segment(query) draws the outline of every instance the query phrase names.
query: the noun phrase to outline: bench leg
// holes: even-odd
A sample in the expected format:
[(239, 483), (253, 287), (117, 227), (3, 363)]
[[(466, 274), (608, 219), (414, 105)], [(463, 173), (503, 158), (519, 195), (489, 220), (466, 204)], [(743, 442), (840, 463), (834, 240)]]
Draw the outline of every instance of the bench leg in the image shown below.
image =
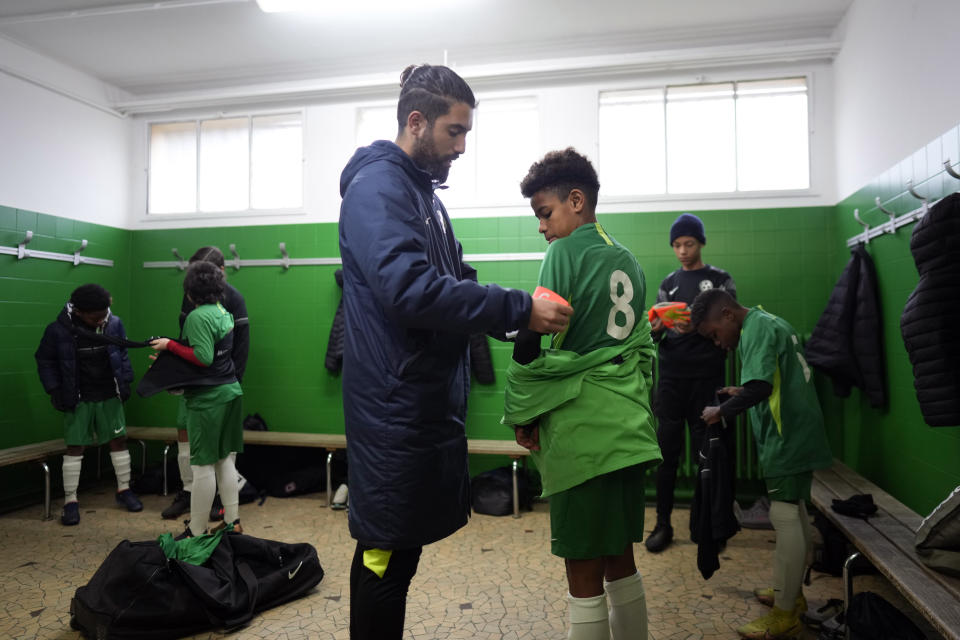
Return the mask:
[(842, 579), (843, 583), (843, 597), (844, 601), (843, 606), (845, 625), (845, 638), (849, 640), (850, 636), (849, 626), (846, 623), (847, 614), (853, 595), (853, 588), (854, 566), (862, 556), (859, 552), (853, 552), (845, 561), (843, 567)]
[(163, 496), (168, 496), (168, 487), (167, 466), (168, 454), (171, 447), (171, 443), (166, 443), (163, 452)]
[(141, 446), (141, 475), (145, 474), (146, 464), (146, 444), (144, 440), (137, 440)]
[(334, 450), (328, 450), (325, 460), (325, 474), (327, 491), (326, 492), (326, 504), (323, 506), (330, 507), (332, 503), (332, 483), (331, 474), (332, 458)]
[(44, 478), (44, 504), (43, 519), (44, 521), (52, 519), (51, 512), (51, 501), (50, 478), (50, 474), (49, 467), (46, 461), (41, 461), (40, 463)]
[(513, 509), (513, 518), (520, 518), (518, 482), (518, 459), (514, 458), (512, 461), (512, 487)]

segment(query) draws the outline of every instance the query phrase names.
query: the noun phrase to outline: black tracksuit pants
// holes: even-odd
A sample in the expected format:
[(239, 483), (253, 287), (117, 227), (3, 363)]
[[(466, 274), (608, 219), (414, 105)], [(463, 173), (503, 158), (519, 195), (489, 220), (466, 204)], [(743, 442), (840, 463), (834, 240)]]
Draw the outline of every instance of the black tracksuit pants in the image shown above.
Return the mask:
[(402, 640), (406, 601), (409, 586), (417, 569), (422, 547), (394, 550), (390, 557), (386, 570), (381, 578), (363, 564), (363, 553), (371, 548), (358, 542), (351, 568), (350, 581), (350, 640)]
[[(716, 404), (715, 397), (716, 391), (724, 385), (722, 376), (707, 378), (674, 378), (663, 376), (658, 381), (655, 413), (658, 420), (657, 436), (663, 459), (656, 473), (656, 503), (658, 523), (669, 523), (674, 504), (674, 494), (678, 467), (683, 447), (686, 425), (691, 431), (690, 445), (693, 464), (696, 469), (698, 451), (705, 435), (706, 425), (700, 418), (704, 407)], [(726, 450), (734, 452), (735, 433), (732, 426), (724, 431)], [(731, 473), (727, 479), (731, 486), (731, 496), (734, 479), (731, 466)]]

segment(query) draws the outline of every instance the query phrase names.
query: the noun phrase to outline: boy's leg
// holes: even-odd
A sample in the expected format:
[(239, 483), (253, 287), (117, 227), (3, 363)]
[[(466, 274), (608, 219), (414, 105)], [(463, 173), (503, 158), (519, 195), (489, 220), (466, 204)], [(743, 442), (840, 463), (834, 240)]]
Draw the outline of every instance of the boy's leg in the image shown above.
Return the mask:
[(77, 492), (81, 473), (84, 446), (97, 443), (92, 427), (92, 414), (89, 403), (81, 402), (72, 410), (64, 412), (64, 439), (67, 446), (67, 452), (63, 458), (62, 474), (65, 498), (61, 521), (65, 525), (75, 525), (79, 523), (79, 513)]
[(78, 501), (77, 492), (82, 467), (83, 453), (84, 448), (81, 446), (71, 447), (68, 447), (68, 453), (63, 456), (63, 463), (62, 470), (64, 491), (65, 495), (64, 502), (66, 504)]
[(224, 523), (234, 523), (239, 520), (239, 481), (235, 464), (235, 454), (232, 453), (215, 464), (216, 480), (224, 510)]
[(770, 518), (776, 532), (776, 544), (774, 556), (774, 607), (786, 610), (793, 610), (796, 600), (800, 594), (806, 553), (806, 544), (798, 504), (780, 501), (771, 501)]
[(207, 527), (207, 521), (216, 491), (216, 473), (214, 464), (193, 465), (194, 489), (191, 494), (190, 516), (189, 527), (191, 532), (195, 535), (203, 534)]
[(239, 480), (235, 464), (236, 452), (243, 452), (242, 407), (242, 396), (235, 398), (221, 407), (220, 428), (220, 435), (217, 469), (217, 482), (224, 511), (223, 522), (228, 523), (234, 523), (239, 520)]
[(216, 463), (229, 455), (229, 451), (221, 455), (221, 434), (224, 417), (228, 405), (221, 405), (202, 409), (191, 409), (186, 411), (186, 423), (190, 447), (193, 484), (190, 500), (190, 531), (195, 535), (200, 535), (206, 530), (210, 511), (216, 491)]
[[(648, 628), (647, 613), (644, 588), (640, 574), (634, 569), (633, 573), (626, 576), (612, 579), (608, 576), (608, 580), (604, 586), (610, 606), (609, 623), (612, 640), (644, 639), (648, 637)], [(634, 564), (632, 545), (628, 550), (630, 564)]]
[(383, 550), (366, 546), (358, 542), (351, 568), (350, 579), (350, 640), (402, 640), (407, 595), (410, 583), (417, 570), (422, 547), (398, 550)]
[(684, 388), (686, 381), (673, 378), (661, 378), (658, 383), (656, 415), (658, 423), (657, 436), (663, 459), (656, 472), (656, 500), (657, 522), (646, 542), (647, 549), (652, 552), (659, 552), (666, 548), (672, 540), (673, 536), (671, 521), (677, 472), (684, 441)]

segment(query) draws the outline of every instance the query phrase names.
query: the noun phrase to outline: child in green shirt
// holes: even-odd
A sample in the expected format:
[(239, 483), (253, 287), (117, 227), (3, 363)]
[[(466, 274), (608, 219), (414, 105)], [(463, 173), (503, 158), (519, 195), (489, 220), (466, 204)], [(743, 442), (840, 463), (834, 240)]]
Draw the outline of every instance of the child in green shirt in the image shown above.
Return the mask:
[(634, 561), (633, 544), (642, 540), (644, 508), (643, 474), (646, 466), (661, 459), (648, 400), (654, 351), (644, 304), (645, 280), (634, 254), (615, 241), (596, 220), (595, 210), (599, 186), (597, 175), (589, 160), (571, 148), (549, 154), (533, 165), (520, 187), (539, 222), (539, 230), (549, 244), (539, 275), (539, 285), (568, 300), (574, 311), (567, 329), (552, 336), (551, 349), (539, 350), (540, 334), (519, 335), (507, 377), (504, 422), (515, 427), (517, 443), (530, 449), (543, 479), (544, 495), (550, 498), (552, 552), (565, 560), (569, 588), (570, 638), (616, 640), (648, 637), (644, 587)]
[(810, 497), (813, 470), (830, 467), (832, 459), (820, 407), (811, 378), (811, 371), (804, 358), (796, 332), (786, 321), (758, 307), (744, 308), (725, 291), (714, 289), (698, 295), (691, 309), (691, 322), (698, 332), (725, 350), (737, 349), (741, 363), (740, 386), (723, 388), (720, 393), (731, 397), (718, 406), (706, 407), (701, 414), (707, 425), (748, 411), (771, 504), (769, 515), (776, 532), (773, 587), (754, 590), (760, 602), (774, 605), (771, 613), (739, 628), (738, 632), (743, 638), (755, 639), (796, 638), (803, 632), (799, 617), (808, 608), (800, 587), (810, 538), (806, 502)]
[(243, 452), (242, 415), (242, 390), (236, 378), (232, 357), (234, 319), (221, 305), (225, 282), (222, 271), (212, 263), (200, 261), (190, 265), (184, 283), (184, 291), (196, 307), (186, 318), (182, 333), (183, 343), (165, 338), (154, 340), (150, 345), (156, 350), (167, 350), (204, 371), (214, 384), (187, 387), (185, 391), (186, 424), (190, 447), (190, 462), (193, 473), (193, 489), (191, 493), (190, 514), (186, 534), (191, 535), (204, 533), (218, 484), (224, 509), (224, 523), (232, 523), (234, 531), (241, 531), (238, 511), (239, 491), (234, 452)]

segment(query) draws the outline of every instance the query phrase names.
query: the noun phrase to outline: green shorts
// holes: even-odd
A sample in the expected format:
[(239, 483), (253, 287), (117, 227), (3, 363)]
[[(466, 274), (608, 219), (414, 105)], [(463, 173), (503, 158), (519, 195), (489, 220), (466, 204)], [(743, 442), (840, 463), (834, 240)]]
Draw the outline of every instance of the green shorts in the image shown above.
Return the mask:
[(796, 502), (800, 500), (810, 503), (813, 471), (802, 472), (802, 473), (785, 476), (763, 478), (767, 488), (768, 497), (771, 501)]
[(645, 502), (644, 487), (644, 473), (646, 465), (640, 464), (597, 476), (581, 484), (549, 497), (551, 528), (551, 550), (554, 555), (568, 559), (589, 559), (623, 554), (628, 544), (642, 541), (643, 535)]
[(125, 423), (125, 417), (122, 401), (118, 398), (111, 398), (106, 400), (93, 402), (80, 402), (74, 410), (64, 412), (64, 439), (67, 446), (83, 446), (104, 444), (114, 439), (126, 436)]
[(186, 426), (190, 447), (190, 464), (198, 466), (213, 464), (227, 457), (230, 452), (243, 452), (242, 413), (242, 396), (238, 396), (229, 402), (202, 409), (186, 409)]
[(187, 430), (187, 409), (185, 396), (182, 394), (178, 396), (178, 409), (176, 423), (177, 429), (182, 430)]

